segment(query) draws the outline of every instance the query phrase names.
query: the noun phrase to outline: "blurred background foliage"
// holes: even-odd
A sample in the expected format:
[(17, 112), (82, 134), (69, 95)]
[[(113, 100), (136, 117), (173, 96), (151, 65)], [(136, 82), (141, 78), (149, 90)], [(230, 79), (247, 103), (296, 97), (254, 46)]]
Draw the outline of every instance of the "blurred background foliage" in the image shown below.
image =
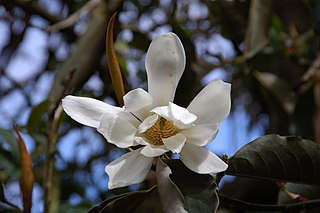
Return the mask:
[[(149, 178), (142, 185), (107, 191), (107, 177), (104, 171), (105, 165), (124, 152), (110, 145), (93, 129), (84, 127), (68, 118), (61, 112), (60, 101), (65, 95), (70, 94), (92, 97), (113, 104), (117, 104), (108, 71), (105, 53), (105, 37), (108, 19), (117, 10), (118, 18), (115, 24), (115, 45), (124, 78), (126, 91), (139, 87), (146, 89), (146, 76), (144, 64), (145, 53), (152, 38), (164, 32), (173, 31), (179, 36), (186, 50), (187, 62), (186, 69), (177, 89), (175, 101), (179, 106), (186, 106), (194, 96), (206, 83), (214, 78), (219, 78), (232, 83), (232, 111), (236, 114), (238, 109), (244, 109), (249, 121), (249, 129), (259, 125), (263, 127), (263, 134), (275, 133), (282, 135), (296, 134), (320, 144), (320, 59), (318, 38), (320, 34), (320, 1), (302, 0), (253, 1), (245, 0), (159, 0), (155, 1), (145, 0), (122, 1), (118, 0), (2, 0), (0, 6), (0, 181), (2, 185), (0, 195), (3, 190), (6, 198), (16, 205), (22, 206), (18, 184), (20, 165), (17, 141), (13, 128), (14, 123), (18, 125), (32, 158), (35, 177), (33, 200), (33, 212), (42, 212), (44, 199), (52, 201), (51, 212), (76, 212), (83, 211), (111, 196), (130, 190), (152, 186), (153, 179)], [(276, 187), (251, 189), (244, 180), (237, 185), (237, 191), (226, 185), (225, 193), (247, 201), (275, 202)], [(226, 145), (247, 143), (249, 141), (225, 141)], [(242, 125), (243, 121), (239, 120), (235, 125)]]

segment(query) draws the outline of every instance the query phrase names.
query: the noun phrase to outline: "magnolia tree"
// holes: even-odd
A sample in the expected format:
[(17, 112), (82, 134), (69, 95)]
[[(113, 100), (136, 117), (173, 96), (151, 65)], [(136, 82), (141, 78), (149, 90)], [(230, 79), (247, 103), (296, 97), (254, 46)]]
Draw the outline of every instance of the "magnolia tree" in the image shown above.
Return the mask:
[[(190, 43), (185, 29), (168, 17), (172, 29), (155, 37), (148, 44), (141, 32), (133, 35), (133, 45), (138, 45), (147, 54), (143, 60), (147, 78), (147, 86), (142, 88), (129, 87), (123, 55), (118, 54), (125, 42), (115, 45), (113, 37), (116, 23), (116, 14), (111, 15), (111, 11), (120, 10), (121, 2), (103, 1), (92, 0), (85, 4), (82, 9), (67, 19), (45, 29), (50, 32), (65, 30), (66, 35), (70, 35), (67, 26), (74, 24), (81, 12), (89, 10), (92, 16), (86, 32), (80, 40), (75, 51), (60, 68), (47, 99), (32, 108), (26, 126), (14, 126), (15, 135), (11, 130), (0, 129), (0, 138), (4, 139), (0, 151), (0, 182), (0, 212), (30, 212), (35, 205), (44, 205), (42, 212), (84, 212), (93, 213), (116, 212), (163, 212), (167, 213), (186, 212), (215, 212), (219, 211), (242, 212), (252, 211), (275, 212), (318, 212), (320, 204), (320, 134), (319, 73), (319, 56), (311, 63), (306, 55), (313, 45), (314, 34), (309, 31), (304, 34), (298, 26), (288, 24), (288, 36), (282, 28), (279, 19), (285, 23), (284, 14), (272, 11), (285, 5), (287, 1), (265, 1), (251, 1), (245, 41), (236, 40), (241, 23), (234, 19), (234, 31), (220, 23), (223, 29), (229, 29), (229, 36), (239, 54), (231, 61), (225, 60), (216, 55), (219, 65), (195, 58), (195, 51)], [(222, 123), (237, 105), (243, 105), (254, 119), (257, 108), (250, 100), (253, 96), (263, 112), (269, 113), (269, 128), (266, 134), (251, 141), (242, 141), (247, 144), (241, 147), (231, 156), (214, 153), (208, 149), (208, 144), (213, 145)], [(101, 154), (109, 156), (91, 156), (84, 167), (69, 162), (59, 163), (63, 157), (56, 148), (61, 138), (73, 128), (87, 126), (101, 135), (107, 151)], [(88, 169), (97, 158), (102, 159), (105, 174), (99, 199), (89, 202), (83, 198), (77, 205), (68, 198), (73, 194), (85, 196), (87, 188), (85, 181), (75, 182), (76, 178), (85, 180), (84, 171), (96, 176), (94, 169)], [(106, 82), (112, 82), (111, 96), (115, 100), (112, 104), (96, 99), (96, 95), (86, 93), (82, 95), (78, 88), (93, 74), (89, 72), (95, 64), (99, 64), (102, 79), (107, 78)], [(236, 67), (242, 72), (233, 71), (229, 83), (218, 79), (210, 81), (195, 94), (195, 82), (190, 70), (196, 70), (201, 77), (214, 68), (229, 65)], [(276, 74), (271, 70), (285, 62), (295, 69), (290, 70), (293, 76), (298, 75), (297, 67), (311, 66), (300, 78), (299, 85), (292, 89), (281, 78), (281, 74), (290, 77), (287, 69)], [(224, 12), (232, 12), (229, 1), (203, 1), (212, 14), (219, 8)], [(19, 180), (21, 204), (9, 198), (7, 189), (11, 179)], [(20, 8), (28, 8), (54, 22), (48, 11), (40, 11), (38, 5), (14, 1)], [(265, 200), (258, 202), (239, 195), (249, 191), (251, 196), (266, 194)], [(32, 137), (37, 147), (31, 154), (27, 151), (25, 139)], [(271, 197), (269, 187), (275, 190), (276, 200), (266, 200)], [(42, 195), (40, 204), (32, 201), (35, 194)], [(101, 46), (106, 36), (106, 59)], [(237, 177), (233, 183), (226, 183), (227, 176)], [(106, 63), (110, 75), (104, 76)], [(110, 17), (109, 26), (105, 28), (105, 20)], [(246, 51), (242, 52), (241, 42), (245, 44)], [(69, 137), (70, 145), (77, 138)], [(309, 134), (310, 122), (314, 131)], [(10, 8), (12, 4), (6, 3), (6, 8)], [(125, 29), (133, 26), (121, 25)], [(243, 87), (250, 91), (243, 93)], [(90, 143), (91, 138), (83, 137)], [(316, 9), (320, 3), (314, 3)], [(313, 138), (316, 142), (304, 138)], [(38, 186), (42, 191), (35, 191)], [(319, 32), (316, 26), (314, 32)], [(111, 87), (106, 83), (105, 88)]]

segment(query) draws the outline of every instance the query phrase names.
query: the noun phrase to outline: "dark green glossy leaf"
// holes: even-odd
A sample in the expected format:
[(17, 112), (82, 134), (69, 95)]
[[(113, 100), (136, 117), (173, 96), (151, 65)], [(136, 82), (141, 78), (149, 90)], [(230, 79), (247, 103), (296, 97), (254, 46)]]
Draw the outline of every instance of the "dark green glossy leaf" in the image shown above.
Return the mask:
[(266, 135), (268, 136), (263, 136), (251, 142), (240, 149), (234, 156), (229, 159), (229, 166), (226, 172), (229, 175), (255, 177), (266, 178), (275, 180), (315, 184), (320, 184), (320, 146), (311, 141), (295, 136), (284, 137), (277, 135)]
[(15, 209), (8, 205), (2, 202), (0, 202), (0, 213), (17, 213), (17, 211)]
[(172, 171), (172, 175), (169, 176), (171, 180), (179, 189), (184, 198), (184, 205), (185, 209), (189, 212), (199, 212), (203, 213), (208, 212), (215, 212), (218, 206), (219, 202), (218, 197), (216, 191), (216, 185), (212, 176), (207, 174), (198, 174), (190, 170), (186, 167), (184, 165), (180, 160), (169, 160), (164, 162), (169, 166)]
[(157, 162), (156, 170), (156, 174), (158, 189), (160, 199), (162, 206), (163, 211), (167, 213), (181, 212), (187, 212), (184, 208), (184, 201), (183, 196), (177, 186), (170, 180), (170, 176), (172, 173), (171, 169), (160, 159)]
[(33, 108), (30, 114), (27, 124), (27, 130), (30, 135), (33, 135), (36, 129), (41, 121), (41, 119), (45, 112), (47, 112), (49, 108), (49, 100), (45, 100)]
[(119, 195), (112, 198), (106, 200), (91, 209), (88, 213), (119, 213), (117, 212), (126, 213), (131, 213), (135, 211), (141, 204), (153, 191), (156, 187), (156, 185), (148, 190), (143, 190), (135, 192), (131, 192)]
[(75, 206), (76, 205), (72, 205), (67, 201), (63, 202), (62, 201), (59, 205), (59, 213), (72, 213), (87, 212), (92, 206), (92, 204), (90, 202), (86, 201), (83, 202)]

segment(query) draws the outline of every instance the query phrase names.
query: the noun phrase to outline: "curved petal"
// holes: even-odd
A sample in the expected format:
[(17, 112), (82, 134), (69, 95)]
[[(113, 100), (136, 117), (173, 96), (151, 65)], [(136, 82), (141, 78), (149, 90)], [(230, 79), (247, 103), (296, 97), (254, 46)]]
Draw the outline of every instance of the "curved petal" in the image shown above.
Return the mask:
[(149, 146), (150, 144), (147, 140), (147, 139), (142, 137), (136, 136), (135, 139), (135, 143), (136, 141), (137, 145)]
[(180, 133), (184, 135), (186, 138), (186, 143), (192, 144), (198, 146), (204, 146), (211, 142), (216, 136), (218, 132), (218, 125), (216, 124), (201, 124), (192, 127), (188, 129), (181, 130)]
[(158, 115), (154, 114), (155, 115), (152, 115), (148, 117), (140, 124), (138, 128), (140, 134), (141, 133), (142, 133), (146, 131), (155, 124), (158, 119)]
[(153, 159), (140, 154), (141, 148), (131, 152), (130, 152), (117, 159), (106, 166), (105, 171), (109, 176), (108, 189), (112, 189), (142, 182), (144, 180), (152, 165)]
[(173, 101), (176, 88), (179, 81), (181, 77), (185, 67), (185, 52), (181, 42), (178, 36), (173, 33), (168, 33), (157, 37), (151, 42), (146, 57), (146, 67), (148, 82), (148, 90), (149, 94), (153, 97), (153, 107), (160, 106), (164, 106), (168, 105), (168, 103)]
[(193, 100), (189, 105), (187, 109), (192, 113), (194, 113), (198, 117), (195, 122), (196, 124), (213, 123), (220, 123), (223, 119), (227, 117), (230, 111), (231, 103), (230, 97), (231, 85), (220, 80), (214, 80), (203, 89)]
[(152, 103), (152, 98), (149, 93), (140, 88), (129, 91), (124, 97), (123, 96), (124, 102), (125, 110), (135, 114), (135, 116), (139, 118), (141, 120), (145, 119), (148, 115), (150, 111)]
[(193, 122), (197, 119), (197, 116), (191, 113), (185, 108), (179, 106), (171, 102), (169, 104), (169, 112), (175, 120), (179, 120), (180, 121), (184, 124), (189, 124)]
[(170, 118), (174, 121), (174, 125), (179, 129), (184, 129), (189, 128), (193, 126), (193, 122), (197, 119), (197, 116), (191, 113), (185, 108), (179, 106), (175, 104), (170, 102), (168, 107), (169, 111), (169, 115), (173, 118)]
[(101, 120), (101, 123), (97, 130), (108, 140), (108, 142), (113, 144), (120, 148), (125, 148), (134, 145), (135, 133), (136, 135), (137, 130), (130, 122), (124, 119), (117, 115), (107, 113), (105, 114), (104, 114)]
[(151, 112), (153, 112), (168, 120), (172, 120), (172, 119), (169, 113), (169, 107), (167, 106), (160, 106), (162, 107), (157, 107), (151, 110)]
[(191, 170), (197, 173), (202, 174), (216, 173), (224, 171), (227, 169), (228, 165), (224, 162), (217, 156), (216, 155), (205, 148), (204, 147), (196, 146), (189, 144), (185, 144), (185, 145), (181, 151), (180, 155), (180, 159), (184, 164), (187, 167)]
[(143, 147), (141, 151), (141, 154), (147, 157), (154, 157), (159, 156), (169, 151), (170, 150), (167, 150), (164, 146), (160, 146), (156, 147), (157, 146), (152, 146), (148, 145), (148, 146)]
[(179, 133), (175, 135), (168, 138), (166, 138), (162, 139), (164, 144), (168, 149), (174, 153), (180, 153), (186, 141), (186, 137), (183, 134)]
[(115, 107), (101, 101), (95, 99), (83, 97), (78, 97), (69, 95), (62, 99), (62, 106), (64, 110), (71, 118), (84, 125), (97, 128), (100, 124), (100, 122), (101, 118), (104, 113), (111, 113), (116, 114), (123, 110), (119, 107)]
[(123, 112), (119, 112), (117, 115), (121, 118), (128, 121), (129, 122), (135, 127), (138, 128), (138, 127), (141, 123), (140, 119), (135, 116), (135, 115), (130, 112), (126, 111), (121, 111)]

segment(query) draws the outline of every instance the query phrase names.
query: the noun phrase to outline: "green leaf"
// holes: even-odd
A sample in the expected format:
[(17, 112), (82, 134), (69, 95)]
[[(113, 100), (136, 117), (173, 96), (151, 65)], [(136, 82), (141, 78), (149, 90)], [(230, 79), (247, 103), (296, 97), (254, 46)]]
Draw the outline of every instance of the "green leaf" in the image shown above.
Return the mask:
[(170, 175), (170, 179), (179, 189), (184, 198), (184, 206), (187, 211), (195, 213), (199, 212), (204, 213), (209, 212), (211, 213), (216, 211), (219, 203), (218, 197), (216, 191), (216, 185), (212, 176), (207, 174), (199, 174), (194, 172), (190, 170), (179, 160), (169, 160), (164, 162), (170, 167), (172, 171), (172, 175)]
[(91, 209), (88, 213), (119, 213), (117, 212), (126, 213), (131, 213), (135, 211), (148, 196), (152, 193), (155, 188), (156, 190), (156, 186), (153, 187), (147, 190), (143, 190), (135, 192), (131, 192), (119, 195), (112, 198), (106, 200)]
[(18, 162), (14, 159), (13, 158), (10, 152), (6, 151), (7, 150), (0, 149), (0, 166), (1, 164), (4, 168), (4, 172), (5, 171), (7, 175), (10, 175), (10, 177), (17, 178), (19, 177), (19, 162)]
[(160, 200), (162, 204), (163, 210), (165, 212), (178, 212), (182, 213), (183, 212), (187, 212), (184, 208), (184, 201), (183, 196), (177, 186), (172, 182), (171, 181), (169, 176), (173, 173), (172, 172), (171, 170), (160, 158), (157, 162), (156, 171), (156, 175)]
[(16, 137), (15, 136), (12, 130), (9, 130), (0, 128), (0, 136), (4, 141), (5, 142), (10, 146), (10, 151), (13, 157), (16, 162), (19, 162), (20, 157), (19, 156), (19, 150)]
[(74, 213), (85, 212), (92, 207), (92, 204), (88, 201), (84, 201), (81, 203), (75, 206), (76, 205), (72, 205), (67, 201), (63, 202), (62, 201), (59, 205), (59, 213)]
[(284, 137), (277, 135), (265, 135), (249, 143), (236, 152), (234, 156), (229, 159), (229, 166), (225, 173), (229, 175), (253, 177), (265, 178), (280, 181), (285, 181), (315, 184), (320, 184), (320, 146), (311, 141), (295, 136), (290, 136)]
[(15, 209), (8, 205), (2, 202), (0, 202), (0, 213), (15, 213), (19, 212), (15, 210)]
[(27, 124), (27, 130), (30, 135), (33, 135), (36, 129), (41, 121), (42, 116), (48, 111), (50, 103), (49, 100), (45, 100), (33, 108), (30, 114)]

